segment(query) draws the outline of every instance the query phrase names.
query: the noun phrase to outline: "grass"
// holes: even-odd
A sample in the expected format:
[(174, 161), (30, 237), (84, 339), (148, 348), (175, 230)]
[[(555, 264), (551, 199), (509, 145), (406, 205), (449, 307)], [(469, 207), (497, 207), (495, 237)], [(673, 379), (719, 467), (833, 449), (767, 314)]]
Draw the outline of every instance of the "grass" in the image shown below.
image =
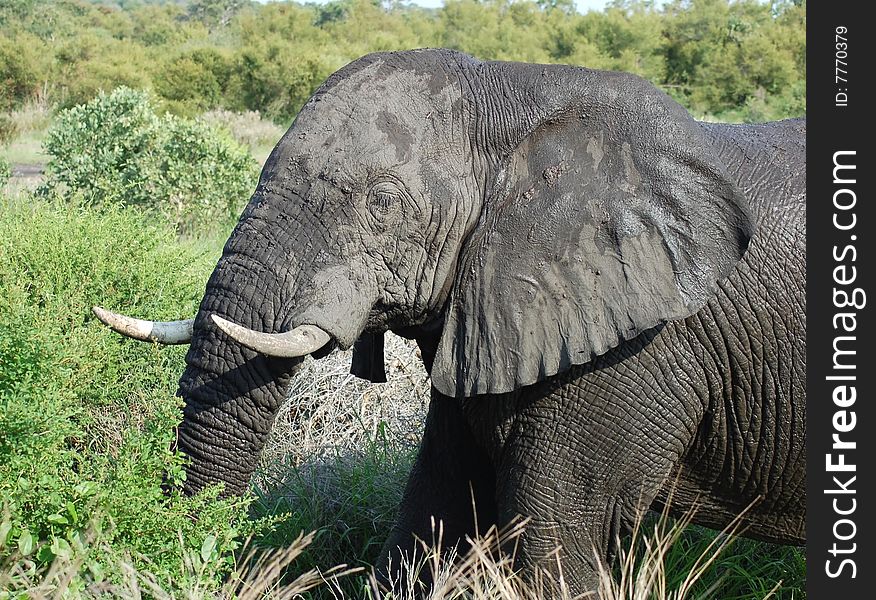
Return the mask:
[[(281, 549), (266, 550), (250, 543), (245, 545), (224, 583), (217, 588), (194, 585), (182, 590), (169, 587), (150, 572), (122, 559), (116, 569), (126, 575), (119, 583), (89, 581), (75, 592), (81, 597), (107, 596), (129, 599), (149, 597), (165, 600), (182, 596), (193, 599), (310, 598), (412, 600), (569, 600), (731, 600), (737, 598), (726, 585), (726, 577), (712, 577), (720, 562), (728, 560), (736, 542), (734, 525), (712, 537), (709, 543), (697, 553), (685, 550), (685, 571), (676, 572), (672, 556), (683, 546), (693, 512), (676, 521), (663, 514), (652, 518), (640, 518), (632, 534), (624, 541), (614, 568), (600, 570), (597, 590), (581, 595), (572, 594), (563, 578), (561, 564), (550, 572), (542, 570), (523, 580), (514, 568), (513, 556), (499, 549), (515, 546), (518, 538), (525, 533), (526, 522), (519, 522), (500, 532), (494, 527), (470, 542), (471, 548), (464, 556), (442, 551), (440, 526), (435, 534), (436, 545), (423, 544), (421, 553), (401, 566), (407, 577), (384, 587), (366, 568), (341, 565), (333, 568), (300, 570), (300, 562), (317, 535), (300, 535)], [(59, 558), (50, 565), (38, 568), (14, 553), (0, 569), (0, 598), (17, 596), (40, 599), (58, 597), (69, 590), (82, 565), (75, 559)], [(803, 591), (791, 592), (778, 581), (769, 587), (741, 597), (748, 599), (805, 598)], [(184, 562), (189, 581), (199, 581), (198, 572), (204, 567), (195, 552)], [(426, 590), (416, 582), (417, 574), (426, 572), (434, 583)]]
[(46, 163), (49, 157), (44, 153), (41, 146), (45, 131), (33, 131), (19, 136), (6, 147), (0, 150), (0, 153), (12, 164), (34, 164), (41, 165)]
[(41, 181), (39, 177), (29, 178), (12, 177), (4, 186), (0, 184), (0, 195), (4, 196), (8, 199), (13, 199), (23, 201), (31, 196), (34, 191)]
[[(181, 477), (183, 458), (167, 451), (178, 412), (174, 391), (185, 349), (150, 346), (120, 339), (94, 322), (88, 311), (93, 303), (157, 318), (176, 318), (193, 313), (223, 240), (217, 237), (179, 239), (170, 228), (129, 209), (87, 207), (24, 197), (18, 199), (0, 198), (0, 354), (0, 574), (0, 597), (54, 597), (67, 588), (68, 595), (172, 598), (278, 597), (341, 598), (384, 597), (369, 574), (391, 525), (424, 420), (429, 386), (415, 347), (401, 338), (387, 337), (387, 385), (371, 385), (349, 376), (349, 353), (336, 353), (320, 361), (308, 361), (278, 417), (247, 501), (221, 502), (209, 494), (193, 499), (161, 496), (160, 483), (167, 472), (173, 481)], [(640, 532), (624, 542), (621, 565), (637, 573), (662, 572), (658, 588), (604, 589), (602, 599), (716, 598), (737, 600), (804, 598), (805, 566), (802, 551), (719, 534), (681, 521), (661, 528), (647, 520)], [(437, 585), (431, 598), (546, 598), (552, 582), (525, 582), (516, 575), (509, 557), (497, 552), (499, 538), (519, 535), (519, 527), (506, 532), (488, 531), (472, 553), (454, 563), (428, 547), (418, 568), (435, 569)], [(716, 540), (730, 543), (679, 596), (701, 553), (714, 554)], [(670, 543), (651, 541), (654, 535), (672, 538)]]
[(5, 147), (0, 142), (0, 156), (5, 157), (11, 164), (43, 164), (48, 160), (48, 156), (42, 152), (42, 141), (51, 123), (52, 111), (47, 101), (35, 98), (4, 116), (0, 114), (0, 118), (4, 119), (14, 127), (14, 134)]
[(203, 114), (202, 118), (210, 124), (217, 125), (227, 129), (237, 141), (248, 146), (259, 165), (263, 165), (275, 145), (285, 132), (285, 130), (271, 121), (262, 117), (258, 111), (235, 112), (224, 109), (213, 109)]
[[(83, 597), (87, 598), (108, 597), (135, 600), (145, 597), (160, 600), (171, 600), (180, 597), (180, 590), (169, 586), (147, 569), (139, 569), (127, 559), (120, 559), (113, 568), (124, 575), (118, 582), (112, 582), (97, 578), (92, 573), (83, 584), (80, 575), (83, 565), (83, 558), (58, 557), (50, 565), (39, 567), (18, 552), (9, 556), (0, 566), (0, 598), (25, 598), (40, 600), (62, 597)], [(309, 570), (290, 581), (283, 581), (283, 574), (312, 541), (312, 535), (301, 535), (281, 550), (267, 551), (248, 544), (243, 547), (232, 571), (221, 586), (195, 584), (185, 588), (183, 596), (192, 600), (225, 598), (239, 600), (298, 598), (314, 587), (330, 583), (355, 571), (341, 567), (324, 573)], [(198, 582), (206, 580), (203, 576), (204, 562), (197, 554), (191, 554), (184, 564), (186, 580)], [(92, 539), (92, 546), (101, 543)]]
[[(293, 383), (289, 401), (281, 408), (262, 456), (261, 466), (253, 481), (256, 498), (251, 507), (251, 517), (272, 521), (272, 531), (259, 539), (260, 544), (281, 548), (303, 532), (314, 531), (316, 536), (295, 565), (295, 572), (345, 563), (370, 570), (395, 519), (396, 510), (425, 419), (429, 390), (427, 377), (414, 344), (388, 333), (385, 347), (388, 383), (375, 386), (349, 375), (351, 351), (337, 353), (318, 361), (308, 359)], [(346, 581), (334, 587), (350, 595), (366, 584), (361, 579)]]
[(739, 537), (742, 532), (739, 521), (742, 515), (720, 532), (693, 525), (697, 511), (693, 510), (673, 519), (665, 509), (661, 514), (646, 513), (638, 520), (632, 533), (619, 543), (619, 553), (612, 572), (603, 572), (600, 581), (599, 597), (608, 600), (680, 600), (684, 598), (734, 600), (805, 598), (805, 559), (802, 549), (765, 543)]

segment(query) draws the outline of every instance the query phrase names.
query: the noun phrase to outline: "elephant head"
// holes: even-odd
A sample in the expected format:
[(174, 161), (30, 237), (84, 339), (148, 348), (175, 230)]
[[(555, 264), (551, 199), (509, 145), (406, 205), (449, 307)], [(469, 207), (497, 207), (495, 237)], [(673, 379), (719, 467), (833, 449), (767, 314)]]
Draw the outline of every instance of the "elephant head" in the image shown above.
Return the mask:
[[(189, 492), (220, 480), (231, 494), (244, 490), (292, 376), (304, 355), (324, 356), (335, 347), (346, 349), (359, 339), (377, 341), (384, 330), (435, 331), (433, 346), (423, 350), (436, 390), (453, 397), (507, 392), (587, 361), (650, 328), (696, 312), (743, 254), (752, 229), (745, 202), (696, 124), (678, 104), (635, 76), (570, 67), (484, 62), (445, 49), (367, 55), (336, 72), (315, 92), (267, 160), (257, 188), (225, 246), (194, 321), (175, 325), (135, 322), (107, 312), (97, 315), (116, 329), (143, 339), (191, 342), (178, 392), (186, 403), (177, 443), (191, 458), (186, 486)], [(379, 345), (359, 344), (354, 352), (360, 372), (382, 375)]]

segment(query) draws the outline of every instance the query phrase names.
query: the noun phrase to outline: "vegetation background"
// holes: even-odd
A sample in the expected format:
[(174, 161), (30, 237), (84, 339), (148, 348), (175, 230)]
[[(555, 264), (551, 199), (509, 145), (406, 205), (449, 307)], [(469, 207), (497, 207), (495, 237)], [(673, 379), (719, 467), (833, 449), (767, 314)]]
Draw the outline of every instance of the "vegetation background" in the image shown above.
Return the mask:
[[(699, 118), (747, 123), (805, 114), (805, 1), (615, 0), (602, 12), (577, 13), (571, 0), (446, 0), (442, 8), (426, 9), (398, 2), (335, 0), (322, 5), (234, 0), (0, 0), (0, 598), (70, 596), (285, 597), (317, 583), (311, 597), (376, 596), (366, 575), (387, 534), (421, 429), (430, 386), (413, 348), (397, 338), (389, 341), (389, 383), (378, 387), (351, 378), (345, 353), (309, 363), (283, 406), (248, 498), (219, 501), (216, 489), (191, 499), (178, 494), (185, 458), (169, 450), (180, 407), (174, 393), (185, 350), (136, 344), (100, 327), (89, 314), (93, 304), (156, 318), (178, 318), (194, 313), (210, 269), (253, 186), (260, 165), (315, 88), (337, 68), (370, 51), (447, 46), (486, 59), (566, 63), (638, 73), (673, 96)], [(728, 537), (694, 526), (628, 550), (634, 559), (655, 553), (665, 588), (603, 591), (601, 598), (804, 598), (805, 565), (801, 551), (741, 539), (715, 558), (714, 548)], [(434, 598), (535, 598), (486, 544), (476, 560), (444, 574), (445, 587)], [(328, 569), (344, 563), (367, 571), (335, 580)], [(689, 583), (703, 551), (712, 557), (710, 570)], [(650, 578), (648, 563), (636, 560), (631, 573)], [(266, 561), (263, 549), (293, 547)], [(324, 576), (300, 579), (315, 568)]]
[(279, 2), (261, 4), (239, 0), (146, 1), (2, 0), (0, 7), (0, 110), (37, 98), (63, 109), (87, 101), (101, 89), (109, 91), (120, 85), (153, 89), (168, 111), (189, 117), (217, 107), (237, 111), (257, 111), (285, 128), (318, 84), (344, 64), (369, 52), (424, 47), (449, 47), (486, 59), (565, 63), (637, 73), (665, 89), (697, 114), (732, 120), (766, 120), (798, 115), (805, 111), (805, 11), (802, 1), (674, 0), (661, 5), (641, 0), (616, 0), (603, 12), (576, 13), (571, 0), (447, 0), (441, 9), (425, 9), (395, 1), (334, 0), (322, 5)]

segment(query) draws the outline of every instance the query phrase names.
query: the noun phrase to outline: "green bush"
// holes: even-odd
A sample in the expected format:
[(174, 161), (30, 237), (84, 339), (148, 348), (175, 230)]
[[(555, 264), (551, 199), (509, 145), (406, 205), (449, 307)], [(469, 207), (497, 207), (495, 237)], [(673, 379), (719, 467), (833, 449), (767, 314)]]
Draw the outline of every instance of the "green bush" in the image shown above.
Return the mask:
[[(0, 199), (0, 365), (0, 529), (0, 566), (14, 554), (44, 566), (58, 556), (83, 560), (72, 588), (81, 588), (85, 581), (121, 581), (121, 562), (152, 573), (163, 582), (197, 578), (214, 587), (229, 568), (244, 518), (244, 502), (216, 500), (216, 489), (193, 499), (181, 496), (176, 485), (169, 496), (161, 494), (163, 476), (174, 485), (183, 478), (184, 456), (169, 450), (180, 414), (174, 386), (183, 366), (184, 349), (152, 347), (123, 339), (102, 326), (89, 313), (93, 303), (160, 318), (178, 318), (195, 312), (202, 283), (215, 257), (191, 244), (177, 242), (171, 226), (157, 226), (140, 211), (111, 208), (100, 211), (73, 203), (16, 202)], [(194, 560), (200, 567), (196, 574), (186, 565)]]
[(141, 46), (108, 36), (105, 32), (86, 30), (73, 37), (57, 41), (54, 55), (57, 61), (50, 80), (58, 108), (68, 108), (90, 101), (102, 90), (112, 90), (121, 86), (137, 89), (149, 88), (151, 84), (148, 71), (144, 66), (149, 59)]
[(207, 47), (183, 54), (160, 64), (157, 71), (153, 77), (156, 91), (164, 101), (164, 105), (174, 113), (185, 116), (192, 116), (223, 104), (223, 93), (230, 76), (231, 67), (230, 60), (216, 49)]
[(43, 56), (40, 51), (44, 49), (40, 40), (31, 34), (15, 32), (12, 36), (0, 35), (0, 110), (6, 110), (31, 97), (42, 82), (45, 75), (45, 69)]
[(277, 122), (291, 123), (298, 111), (318, 87), (330, 74), (355, 57), (345, 58), (336, 62), (331, 62), (318, 52), (281, 45), (258, 38), (240, 46), (235, 57), (235, 68), (229, 83), (229, 95), (234, 108), (262, 112)]
[(767, 2), (724, 0), (616, 0), (600, 12), (578, 13), (570, 0), (448, 0), (438, 9), (366, 0), (339, 0), (322, 6), (301, 2), (244, 3), (237, 0), (205, 0), (201, 2), (100, 2), (31, 0), (0, 4), (0, 108), (14, 108), (38, 92), (53, 105), (63, 108), (91, 100), (98, 91), (120, 86), (154, 89), (164, 108), (186, 117), (208, 109), (254, 110), (286, 126), (324, 78), (343, 65), (369, 52), (427, 47), (451, 47), (484, 59), (575, 64), (595, 68), (635, 72), (665, 89), (695, 113), (751, 120), (774, 114), (779, 117), (800, 116), (799, 104), (775, 100), (794, 86), (805, 83), (805, 2), (786, 0)]
[(39, 192), (43, 195), (61, 192), (79, 197), (91, 204), (139, 206), (163, 215), (176, 226), (185, 231), (224, 228), (235, 219), (254, 188), (257, 178), (257, 165), (247, 149), (235, 141), (225, 132), (199, 120), (186, 119), (169, 114), (158, 116), (148, 93), (123, 87), (108, 94), (102, 92), (92, 101), (61, 112), (44, 140), (44, 148), (51, 157), (47, 165), (46, 179)]
[(11, 165), (4, 156), (0, 156), (0, 189), (7, 183), (11, 176)]

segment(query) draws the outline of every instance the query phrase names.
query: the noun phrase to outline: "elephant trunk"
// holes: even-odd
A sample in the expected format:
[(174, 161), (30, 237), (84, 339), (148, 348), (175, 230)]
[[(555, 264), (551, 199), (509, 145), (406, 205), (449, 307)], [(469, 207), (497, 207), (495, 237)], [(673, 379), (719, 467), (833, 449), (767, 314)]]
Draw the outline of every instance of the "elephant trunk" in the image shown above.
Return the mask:
[[(186, 357), (186, 368), (180, 380), (177, 395), (184, 399), (183, 419), (177, 430), (177, 447), (189, 457), (184, 490), (189, 495), (213, 483), (225, 483), (224, 495), (235, 495), (243, 493), (258, 463), (260, 453), (267, 439), (275, 415), (284, 399), (286, 389), (302, 358), (276, 358), (264, 356), (229, 341), (213, 320), (212, 315), (225, 316), (254, 329), (263, 329), (272, 315), (262, 315), (258, 300), (211, 279), (195, 322), (192, 343)], [(262, 289), (277, 285), (265, 279), (260, 282)], [(220, 264), (216, 272), (229, 266)]]
[[(297, 265), (293, 273), (276, 271), (277, 261), (261, 261), (248, 253), (235, 253), (229, 245), (211, 277), (194, 324), (192, 342), (186, 358), (187, 366), (180, 380), (178, 395), (184, 399), (183, 419), (177, 430), (177, 447), (190, 458), (184, 490), (192, 494), (213, 483), (225, 483), (225, 495), (243, 494), (255, 469), (276, 415), (287, 394), (290, 382), (303, 359), (295, 356), (272, 356), (252, 349), (257, 344), (239, 331), (267, 334), (287, 333), (308, 339), (310, 351), (332, 346), (328, 339), (343, 347), (349, 346), (364, 328), (373, 300), (351, 281), (337, 281), (343, 271), (336, 269), (309, 271)], [(286, 265), (310, 264), (296, 259)]]

